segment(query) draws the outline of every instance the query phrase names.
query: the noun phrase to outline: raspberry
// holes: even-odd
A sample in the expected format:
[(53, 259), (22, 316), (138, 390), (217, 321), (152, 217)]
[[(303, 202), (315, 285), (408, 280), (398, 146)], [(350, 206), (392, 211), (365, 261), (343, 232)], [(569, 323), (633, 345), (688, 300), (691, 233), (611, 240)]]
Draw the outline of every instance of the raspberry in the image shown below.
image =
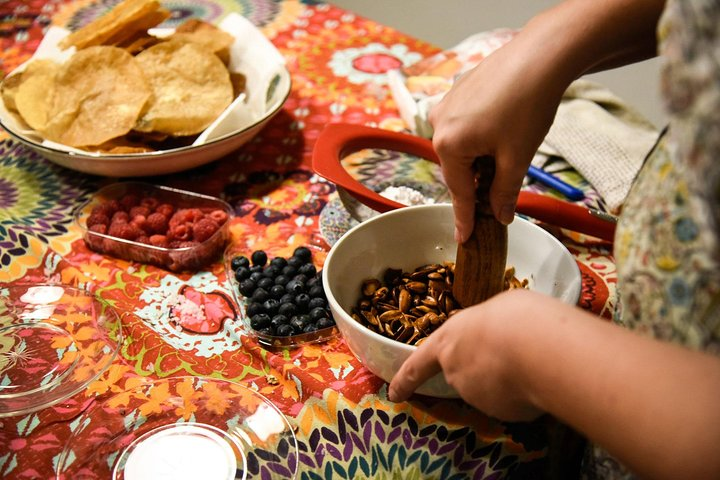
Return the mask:
[(179, 209), (172, 216), (169, 221), (169, 228), (172, 230), (180, 225), (191, 224), (195, 221), (195, 215), (191, 209)]
[(113, 214), (113, 215), (110, 222), (112, 226), (113, 225), (117, 223), (128, 223), (129, 221), (129, 216), (127, 212), (122, 211), (118, 211)]
[(134, 240), (139, 243), (148, 244), (150, 243), (149, 238), (148, 236), (143, 234), (139, 236)]
[(153, 197), (145, 197), (140, 201), (140, 205), (144, 207), (146, 207), (151, 210), (149, 211), (154, 211), (157, 207), (159, 204), (159, 200)]
[(133, 207), (139, 204), (140, 199), (136, 194), (128, 193), (123, 196), (118, 202), (125, 211), (129, 211)]
[(199, 242), (203, 242), (212, 236), (219, 228), (217, 223), (213, 219), (209, 218), (204, 218), (197, 221), (193, 226), (192, 233), (193, 231), (193, 239)]
[(105, 224), (99, 223), (95, 223), (97, 224), (90, 225), (88, 228), (90, 231), (101, 234), (106, 234), (108, 230), (108, 226)]
[(192, 230), (185, 225), (178, 225), (177, 227), (171, 228), (168, 233), (169, 237), (174, 240), (178, 240), (183, 241), (190, 240), (192, 235)]
[(167, 238), (165, 235), (155, 234), (156, 235), (151, 235), (149, 238), (149, 243), (154, 246), (158, 247), (167, 248), (169, 243)]
[(146, 217), (150, 215), (151, 211), (152, 210), (147, 207), (143, 206), (134, 206), (136, 207), (132, 207), (129, 211), (129, 215), (132, 219), (140, 215), (144, 217)]
[(102, 225), (107, 226), (110, 222), (109, 217), (103, 213), (92, 213), (88, 218), (86, 224), (89, 229), (95, 225)]
[(91, 212), (91, 214), (97, 213), (106, 215), (109, 218), (111, 218), (115, 212), (121, 210), (121, 207), (118, 201), (112, 200), (113, 201), (108, 201), (94, 206)]
[(146, 220), (145, 227), (146, 231), (151, 234), (165, 234), (168, 229), (168, 221), (166, 216), (160, 213), (155, 212), (149, 215)]
[(157, 206), (156, 210), (154, 211), (163, 215), (167, 218), (170, 218), (173, 214), (175, 211), (175, 207), (170, 204), (165, 203)]
[(115, 237), (124, 239), (131, 240), (133, 236), (133, 228), (127, 223), (121, 223), (112, 223), (108, 230), (108, 234)]
[(228, 216), (226, 212), (222, 210), (213, 210), (209, 215), (209, 217), (213, 219), (218, 225), (223, 225), (228, 218)]
[(174, 240), (169, 243), (169, 248), (179, 248), (194, 247), (200, 244), (198, 243), (200, 242), (192, 241), (186, 241)]

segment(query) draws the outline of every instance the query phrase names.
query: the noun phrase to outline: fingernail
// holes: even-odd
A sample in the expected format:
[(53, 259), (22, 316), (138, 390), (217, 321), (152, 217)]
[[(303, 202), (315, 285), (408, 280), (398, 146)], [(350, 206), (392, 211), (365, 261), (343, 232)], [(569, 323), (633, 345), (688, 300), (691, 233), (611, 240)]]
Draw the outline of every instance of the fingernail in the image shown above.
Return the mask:
[(394, 388), (390, 387), (389, 386), (388, 393), (388, 399), (393, 402), (396, 402), (397, 394)]
[(514, 217), (514, 204), (507, 204), (503, 205), (500, 211), (500, 222), (505, 225), (509, 225), (513, 221)]

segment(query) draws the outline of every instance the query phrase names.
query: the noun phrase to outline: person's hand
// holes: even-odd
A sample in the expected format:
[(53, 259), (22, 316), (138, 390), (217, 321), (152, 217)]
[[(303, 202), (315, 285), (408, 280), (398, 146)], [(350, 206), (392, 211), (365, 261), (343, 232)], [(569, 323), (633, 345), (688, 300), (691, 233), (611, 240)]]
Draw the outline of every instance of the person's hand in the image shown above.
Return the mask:
[[(403, 401), (428, 378), (442, 371), (447, 381), (465, 401), (487, 414), (504, 420), (517, 421), (534, 419), (542, 413), (533, 403), (513, 353), (525, 341), (532, 341), (542, 329), (544, 324), (542, 317), (538, 312), (555, 312), (559, 302), (544, 295), (519, 289), (502, 293), (478, 305), (462, 310), (454, 315), (441, 327), (432, 333), (404, 363), (389, 385), (389, 396), (392, 401)], [(570, 308), (563, 305), (558, 308)]]
[(478, 66), (461, 77), (441, 101), (430, 111), (429, 120), (434, 129), (433, 145), (441, 161), (443, 176), (450, 192), (454, 209), (456, 230), (455, 237), (459, 243), (465, 242), (472, 232), (475, 203), (475, 186), (472, 167), (475, 157), (486, 156), (494, 157), (496, 164), (495, 176), (490, 193), (490, 203), (495, 217), (505, 225), (513, 220), (517, 197), (530, 162), (549, 129), (563, 93), (569, 83), (559, 76), (553, 77), (552, 70), (538, 67), (542, 61), (535, 45), (529, 49), (521, 34), (483, 60)]

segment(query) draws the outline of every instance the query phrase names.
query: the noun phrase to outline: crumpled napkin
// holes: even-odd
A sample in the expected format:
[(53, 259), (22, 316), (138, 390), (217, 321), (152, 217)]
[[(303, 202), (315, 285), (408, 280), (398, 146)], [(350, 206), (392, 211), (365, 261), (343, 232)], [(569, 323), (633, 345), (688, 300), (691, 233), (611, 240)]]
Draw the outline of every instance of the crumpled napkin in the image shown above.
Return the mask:
[(582, 79), (572, 83), (564, 95), (551, 128), (539, 149), (540, 153), (562, 157), (589, 181), (603, 198), (608, 208), (614, 213), (618, 213), (645, 158), (658, 139), (659, 132), (653, 124), (602, 85)]
[[(572, 83), (565, 93), (553, 124), (537, 153), (562, 157), (584, 177), (597, 190), (612, 213), (618, 213), (645, 158), (657, 140), (660, 132), (652, 123), (604, 86), (581, 78)], [(502, 29), (473, 35), (452, 48), (400, 71), (389, 72), (388, 81), (391, 92), (402, 117), (415, 134), (428, 138), (432, 137), (432, 128), (427, 119), (430, 109), (439, 102), (457, 77), (474, 66), (512, 37), (512, 31)], [(417, 84), (425, 86), (425, 90), (415, 88)]]

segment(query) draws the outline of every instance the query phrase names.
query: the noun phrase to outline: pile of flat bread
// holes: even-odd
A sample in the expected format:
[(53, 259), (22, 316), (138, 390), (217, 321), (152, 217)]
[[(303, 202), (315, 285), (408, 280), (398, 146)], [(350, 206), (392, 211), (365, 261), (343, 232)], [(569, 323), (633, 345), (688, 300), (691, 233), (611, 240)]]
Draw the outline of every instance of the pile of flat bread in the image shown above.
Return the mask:
[(62, 39), (58, 46), (63, 49), (75, 48), (75, 52), (63, 64), (49, 59), (35, 59), (6, 78), (0, 89), (5, 107), (44, 139), (64, 145), (94, 152), (125, 154), (158, 150), (189, 144), (220, 115), (245, 88), (245, 76), (240, 72), (232, 72), (228, 69), (231, 47), (236, 40), (232, 35), (202, 20), (189, 19), (164, 38), (154, 35), (149, 31), (171, 16), (156, 0), (124, 0), (104, 15)]

